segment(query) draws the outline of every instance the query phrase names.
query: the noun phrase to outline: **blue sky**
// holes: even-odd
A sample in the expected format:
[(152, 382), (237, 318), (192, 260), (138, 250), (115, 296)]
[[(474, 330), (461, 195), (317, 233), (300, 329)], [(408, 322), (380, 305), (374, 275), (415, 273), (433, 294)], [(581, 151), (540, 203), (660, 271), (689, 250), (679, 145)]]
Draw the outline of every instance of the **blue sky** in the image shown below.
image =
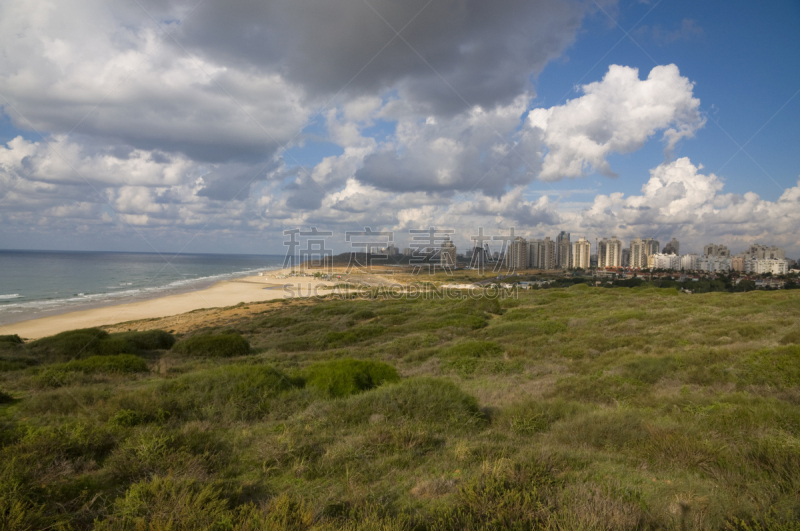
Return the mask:
[[(490, 7), (470, 0), (456, 22), (446, 2), (342, 3), (339, 24), (298, 12), (288, 0), (272, 0), (263, 19), (233, 1), (224, 15), (233, 22), (223, 26), (218, 6), (168, 2), (147, 14), (122, 2), (65, 4), (37, 18), (35, 6), (13, 1), (5, 7), (0, 74), (0, 219), (6, 228), (0, 247), (233, 252), (281, 252), (285, 228), (319, 226), (339, 232), (369, 226), (403, 233), (414, 227), (452, 225), (462, 248), (479, 225), (499, 230), (514, 226), (530, 237), (554, 236), (561, 229), (592, 238), (604, 235), (677, 237), (695, 249), (711, 239), (740, 249), (753, 241), (783, 245), (800, 257), (796, 192), (800, 170), (800, 5), (796, 2), (616, 2), (502, 1)], [(525, 120), (534, 108), (553, 116), (540, 128)], [(665, 136), (678, 129), (684, 137), (665, 155)], [(590, 97), (581, 88), (591, 82), (598, 92)], [(311, 14), (322, 0), (305, 0)], [(630, 80), (630, 68), (638, 69), (638, 83)]]

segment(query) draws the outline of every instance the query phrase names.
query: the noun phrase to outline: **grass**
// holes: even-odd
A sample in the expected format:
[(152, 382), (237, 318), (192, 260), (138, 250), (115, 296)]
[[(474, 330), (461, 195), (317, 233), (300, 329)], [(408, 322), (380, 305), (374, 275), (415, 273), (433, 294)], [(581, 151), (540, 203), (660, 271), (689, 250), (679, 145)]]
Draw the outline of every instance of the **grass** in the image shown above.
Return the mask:
[(611, 289), (576, 286), (519, 293), (519, 299), (324, 300), (289, 304), (250, 304), (250, 310), (188, 333), (179, 341), (162, 331), (109, 333), (96, 329), (73, 331), (26, 344), (14, 336), (0, 336), (0, 529), (420, 529), (797, 530), (800, 519), (800, 369), (799, 292), (712, 293), (689, 295), (651, 288)]
[(221, 333), (219, 334), (205, 334), (191, 337), (175, 344), (172, 348), (176, 353), (188, 356), (227, 357), (241, 356), (249, 354), (250, 350), (250, 345), (248, 341), (240, 335), (235, 333)]

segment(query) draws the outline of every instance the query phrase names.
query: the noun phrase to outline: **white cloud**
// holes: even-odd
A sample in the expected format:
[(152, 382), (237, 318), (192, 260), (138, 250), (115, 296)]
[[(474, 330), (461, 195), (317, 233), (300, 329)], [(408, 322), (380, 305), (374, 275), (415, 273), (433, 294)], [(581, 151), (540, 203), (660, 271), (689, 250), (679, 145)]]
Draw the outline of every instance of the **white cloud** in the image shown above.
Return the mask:
[(559, 106), (546, 109), (534, 109), (528, 114), (527, 126), (534, 131), (541, 130), (542, 140), (547, 150), (539, 178), (548, 181), (586, 176), (592, 170), (611, 176), (615, 175), (605, 158), (612, 153), (630, 153), (642, 147), (647, 140), (662, 130), (667, 151), (671, 151), (680, 139), (692, 136), (706, 121), (699, 111), (700, 100), (693, 97), (693, 83), (681, 76), (676, 65), (655, 66), (645, 80), (640, 80), (636, 68), (612, 65), (602, 80), (581, 87), (584, 95)]

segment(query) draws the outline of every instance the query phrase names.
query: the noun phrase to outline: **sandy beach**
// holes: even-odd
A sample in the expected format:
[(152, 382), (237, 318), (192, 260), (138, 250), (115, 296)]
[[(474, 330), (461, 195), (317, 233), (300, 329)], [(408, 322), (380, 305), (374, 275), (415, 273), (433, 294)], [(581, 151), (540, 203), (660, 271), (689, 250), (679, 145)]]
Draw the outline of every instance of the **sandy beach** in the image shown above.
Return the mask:
[(142, 301), (128, 303), (57, 315), (0, 326), (0, 335), (17, 334), (24, 339), (35, 339), (74, 329), (111, 325), (131, 321), (160, 318), (179, 315), (201, 309), (233, 306), (240, 303), (251, 303), (286, 298), (305, 297), (326, 292), (325, 286), (333, 286), (332, 282), (317, 279), (311, 276), (287, 276), (287, 270), (265, 272), (264, 276), (251, 276), (233, 280), (219, 282), (206, 289)]

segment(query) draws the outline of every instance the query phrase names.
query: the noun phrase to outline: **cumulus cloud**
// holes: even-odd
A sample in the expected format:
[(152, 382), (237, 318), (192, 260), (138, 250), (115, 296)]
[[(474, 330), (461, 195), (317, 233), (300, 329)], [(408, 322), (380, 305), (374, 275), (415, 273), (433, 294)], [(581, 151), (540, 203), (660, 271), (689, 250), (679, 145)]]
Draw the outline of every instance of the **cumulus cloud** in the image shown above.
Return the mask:
[(498, 106), (491, 110), (475, 107), (447, 120), (440, 120), (415, 113), (401, 104), (386, 106), (384, 115), (398, 120), (394, 138), (366, 158), (362, 167), (356, 173), (356, 177), (363, 182), (384, 190), (407, 192), (412, 191), (450, 192), (480, 190), (492, 195), (501, 195), (511, 186), (527, 184), (534, 178), (539, 157), (515, 138), (520, 125), (521, 118), (528, 106), (529, 96), (523, 95), (508, 105)]
[(800, 196), (800, 180), (797, 186), (789, 188), (775, 201), (767, 201), (752, 191), (742, 195), (723, 192), (724, 183), (717, 175), (702, 173), (702, 168), (684, 157), (672, 162), (662, 164), (650, 171), (650, 178), (642, 187), (641, 195), (625, 196), (621, 193), (597, 196), (589, 207), (569, 219), (567, 223), (581, 230), (608, 236), (612, 234), (627, 238), (644, 237), (678, 238), (697, 252), (706, 243), (713, 241), (727, 244), (735, 249), (742, 249), (756, 240), (768, 241), (772, 244), (783, 245), (792, 252), (800, 252), (795, 236), (800, 228), (800, 211), (797, 207)]
[(529, 113), (527, 125), (532, 129), (541, 131), (543, 143), (547, 149), (540, 178), (546, 181), (585, 176), (589, 171), (597, 171), (609, 176), (615, 175), (605, 158), (612, 153), (630, 153), (642, 147), (646, 141), (660, 131), (669, 153), (681, 139), (693, 136), (706, 122), (699, 110), (700, 101), (693, 96), (693, 83), (679, 73), (676, 65), (655, 66), (644, 81), (639, 79), (638, 69), (624, 66), (612, 65), (602, 80), (581, 87), (584, 95), (561, 106), (533, 110)]
[[(204, 56), (190, 56), (177, 46), (137, 6), (133, 11), (122, 2), (72, 1), (45, 4), (14, 1), (0, 3), (0, 92), (9, 103), (3, 107), (18, 128), (53, 134), (75, 133), (101, 138), (110, 143), (183, 154), (197, 161), (251, 160), (268, 156), (300, 132), (311, 112), (302, 102), (302, 92), (276, 71), (258, 71), (250, 67), (235, 68)], [(175, 23), (167, 28), (175, 32)]]
[[(2, 110), (17, 128), (43, 133), (39, 142), (17, 137), (0, 147), (0, 222), (6, 231), (121, 235), (129, 228), (165, 239), (184, 235), (189, 241), (199, 229), (251, 241), (254, 235), (275, 237), (286, 226), (322, 226), (341, 231), (367, 226), (403, 231), (430, 225), (448, 226), (470, 234), (477, 226), (509, 228), (534, 238), (564, 230), (636, 236), (662, 231), (690, 240), (709, 234), (735, 244), (768, 232), (791, 247), (800, 187), (789, 189), (778, 201), (765, 201), (756, 194), (725, 194), (722, 180), (683, 158), (656, 167), (639, 195), (606, 194), (585, 205), (536, 196), (529, 187), (532, 182), (584, 177), (595, 171), (613, 177), (609, 155), (632, 153), (654, 138), (663, 142), (669, 158), (673, 149), (705, 124), (692, 84), (674, 65), (657, 66), (642, 80), (635, 68), (612, 65), (602, 79), (581, 87), (581, 94), (560, 106), (530, 109), (536, 94), (530, 81), (569, 46), (593, 3), (580, 0), (427, 0), (350, 2), (323, 0), (237, 0), (233, 2), (84, 0), (37, 3), (10, 0), (0, 4), (0, 88)], [(315, 158), (294, 154), (317, 141), (335, 149)], [(700, 31), (689, 20), (681, 28), (681, 35), (696, 35)], [(667, 40), (684, 37), (665, 33)]]
[(230, 3), (204, 2), (192, 13), (190, 22), (179, 28), (178, 36), (191, 49), (220, 63), (280, 71), (288, 79), (313, 94), (327, 96), (343, 90), (348, 95), (374, 94), (390, 89), (399, 90), (405, 98), (432, 113), (453, 114), (475, 105), (486, 107), (508, 103), (525, 90), (530, 75), (540, 72), (550, 59), (559, 55), (572, 42), (590, 2), (547, 0), (498, 0), (488, 3), (482, 0), (404, 0), (337, 1), (325, 0), (272, 0), (267, 2), (245, 1)]

